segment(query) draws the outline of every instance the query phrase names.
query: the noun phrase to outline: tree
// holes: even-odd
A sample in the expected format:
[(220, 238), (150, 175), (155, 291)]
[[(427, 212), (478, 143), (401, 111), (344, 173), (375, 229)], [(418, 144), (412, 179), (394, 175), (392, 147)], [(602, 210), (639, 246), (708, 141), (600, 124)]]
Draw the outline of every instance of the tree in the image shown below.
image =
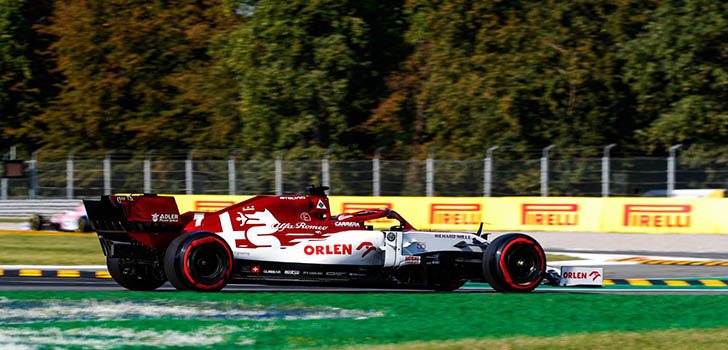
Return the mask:
[[(52, 22), (41, 31), (58, 39), (50, 47), (57, 60), (58, 69), (64, 78), (59, 95), (46, 112), (34, 119), (34, 128), (45, 132), (32, 134), (46, 147), (80, 146), (90, 149), (157, 149), (168, 150), (197, 147), (204, 139), (206, 147), (229, 144), (231, 130), (214, 130), (226, 117), (233, 126), (237, 119), (234, 109), (222, 108), (213, 112), (212, 106), (201, 101), (217, 101), (207, 95), (214, 92), (218, 98), (230, 98), (228, 82), (210, 56), (209, 45), (216, 36), (232, 29), (235, 19), (225, 12), (221, 1), (212, 0), (179, 2), (124, 0), (101, 1), (95, 0), (57, 0)], [(230, 105), (229, 101), (219, 101), (220, 106)]]
[(384, 78), (396, 65), (402, 55), (401, 42), (402, 24), (397, 2), (359, 1), (305, 0), (286, 1), (273, 0), (256, 2), (246, 25), (233, 34), (234, 45), (229, 61), (239, 78), (244, 135), (241, 145), (252, 155), (269, 158), (275, 150), (288, 150), (288, 157), (319, 156), (328, 148), (333, 148), (341, 155), (360, 156), (371, 146), (364, 133), (356, 128), (376, 105), (384, 90)]
[(47, 98), (55, 93), (52, 86), (56, 78), (48, 72), (53, 63), (42, 55), (49, 42), (45, 37), (34, 30), (33, 26), (42, 22), (52, 11), (52, 1), (34, 1), (0, 0), (0, 135), (0, 149), (5, 149), (10, 146), (25, 142), (24, 138), (18, 131), (31, 117), (40, 113), (45, 104)]
[(373, 120), (408, 121), (415, 125), (423, 125), (423, 132), (407, 143), (422, 144), (420, 155), (430, 146), (440, 146), (440, 153), (452, 157), (483, 155), (486, 146), (497, 144), (515, 145), (516, 149), (540, 148), (550, 143), (565, 147), (602, 145), (618, 141), (629, 141), (630, 134), (622, 131), (633, 124), (631, 96), (619, 77), (622, 63), (614, 53), (623, 41), (635, 36), (646, 20), (641, 14), (651, 6), (652, 2), (619, 0), (609, 2), (588, 0), (565, 3), (557, 1), (540, 2), (480, 1), (453, 0), (445, 2), (429, 2), (413, 1), (407, 4), (411, 24), (407, 36), (415, 51), (408, 59), (404, 70), (389, 81), (393, 91), (373, 116)]
[(665, 148), (676, 143), (686, 143), (688, 152), (696, 155), (712, 157), (728, 155), (728, 149), (725, 145), (725, 140), (728, 135), (728, 39), (728, 3), (708, 0), (687, 0), (683, 1), (664, 1), (651, 15), (652, 19), (642, 34), (627, 43), (620, 53), (627, 62), (624, 71), (625, 80), (637, 95), (637, 110), (652, 122), (637, 131), (645, 150), (664, 153)]

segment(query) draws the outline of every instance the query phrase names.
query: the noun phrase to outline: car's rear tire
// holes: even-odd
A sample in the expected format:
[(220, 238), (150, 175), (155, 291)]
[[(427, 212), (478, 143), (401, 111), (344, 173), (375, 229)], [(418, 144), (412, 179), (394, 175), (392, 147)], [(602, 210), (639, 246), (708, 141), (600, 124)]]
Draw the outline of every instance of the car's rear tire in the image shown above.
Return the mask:
[(546, 259), (543, 249), (537, 241), (528, 235), (517, 233), (511, 233), (502, 235), (493, 240), (484, 252), (483, 261), (483, 271), (485, 279), (497, 292), (529, 292), (536, 288), (543, 279), (546, 267)]
[(233, 267), (233, 253), (223, 239), (213, 233), (197, 231), (184, 234), (174, 239), (167, 248), (164, 259), (164, 270), (167, 278), (173, 286), (179, 290), (212, 291), (218, 291), (226, 286), (230, 278)]
[(41, 231), (43, 219), (40, 215), (36, 214), (32, 214), (29, 221), (31, 230), (37, 231)]
[(119, 258), (107, 258), (107, 267), (111, 276), (118, 284), (127, 289), (137, 291), (149, 291), (157, 289), (164, 284), (166, 280), (162, 276), (161, 271), (154, 271), (151, 264), (147, 265)]
[(87, 218), (86, 217), (82, 217), (78, 219), (78, 226), (76, 230), (76, 232), (90, 232), (91, 230), (91, 228)]

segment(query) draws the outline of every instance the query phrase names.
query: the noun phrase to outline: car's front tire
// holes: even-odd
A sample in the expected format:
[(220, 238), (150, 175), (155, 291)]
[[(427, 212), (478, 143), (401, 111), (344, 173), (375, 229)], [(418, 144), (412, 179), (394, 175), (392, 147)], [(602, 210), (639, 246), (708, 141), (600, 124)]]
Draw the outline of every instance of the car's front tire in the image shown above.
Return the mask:
[(126, 259), (116, 258), (107, 258), (107, 265), (110, 275), (118, 284), (127, 289), (137, 291), (149, 291), (157, 289), (167, 281), (163, 278), (161, 271), (155, 271), (152, 264), (146, 264), (130, 261)]
[(173, 286), (179, 290), (212, 291), (218, 291), (226, 286), (230, 278), (233, 267), (233, 253), (223, 239), (212, 233), (199, 231), (186, 233), (174, 239), (167, 249), (164, 258), (164, 270), (167, 278)]
[(490, 243), (484, 253), (483, 260), (483, 271), (485, 279), (497, 292), (529, 292), (536, 288), (543, 279), (546, 267), (546, 259), (543, 249), (537, 241), (528, 235), (517, 233), (512, 233), (499, 236)]

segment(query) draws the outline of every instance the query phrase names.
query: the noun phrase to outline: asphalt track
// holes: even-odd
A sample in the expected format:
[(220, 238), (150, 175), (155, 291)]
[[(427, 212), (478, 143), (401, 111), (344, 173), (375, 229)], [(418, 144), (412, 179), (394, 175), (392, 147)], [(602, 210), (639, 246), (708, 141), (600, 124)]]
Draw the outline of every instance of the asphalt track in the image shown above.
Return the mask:
[[(682, 234), (622, 234), (571, 232), (566, 233), (530, 232), (548, 252), (577, 255), (582, 253), (591, 254), (617, 255), (629, 258), (643, 258), (644, 262), (635, 263), (615, 261), (621, 259), (614, 259), (602, 261), (567, 263), (573, 265), (603, 266), (605, 279), (623, 280), (630, 279), (688, 279), (717, 278), (728, 279), (728, 235)], [(26, 277), (12, 277), (7, 275), (0, 277), (0, 291), (19, 290), (69, 291), (122, 290), (113, 280), (88, 278)], [(567, 288), (539, 287), (536, 292), (553, 293), (571, 292), (576, 293), (694, 293), (728, 294), (728, 287), (712, 288), (694, 288), (690, 287), (672, 288), (652, 288), (615, 285), (604, 288)], [(422, 290), (348, 288), (321, 286), (290, 286), (247, 284), (245, 285), (229, 285), (222, 292), (289, 292), (293, 291), (312, 292), (379, 292), (403, 293), (427, 292)], [(461, 293), (484, 293), (493, 292), (487, 285), (473, 284), (457, 291)], [(716, 266), (704, 266), (688, 264), (682, 259), (687, 259), (715, 261)], [(159, 291), (172, 291), (171, 285), (165, 284)]]

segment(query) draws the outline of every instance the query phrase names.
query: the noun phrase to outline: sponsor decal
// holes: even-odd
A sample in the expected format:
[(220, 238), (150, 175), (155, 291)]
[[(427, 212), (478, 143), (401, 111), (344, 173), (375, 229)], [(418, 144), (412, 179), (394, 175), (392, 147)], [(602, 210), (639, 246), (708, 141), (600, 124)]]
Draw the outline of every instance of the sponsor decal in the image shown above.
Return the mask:
[(299, 195), (301, 196), (280, 196), (279, 199), (284, 200), (299, 200), (306, 199), (307, 197), (303, 195)]
[(286, 275), (291, 275), (295, 276), (300, 275), (300, 271), (298, 270), (284, 270), (283, 274)]
[(363, 258), (371, 252), (376, 250), (376, 249), (371, 242), (362, 242), (357, 248), (356, 250), (359, 251), (363, 249), (365, 249), (365, 250), (362, 255), (362, 259)]
[(304, 253), (307, 255), (351, 255), (353, 251), (351, 244), (332, 244), (328, 245), (315, 245), (317, 246), (308, 245), (304, 247)]
[(299, 217), (301, 220), (306, 222), (311, 221), (312, 218), (311, 217), (309, 213), (305, 212), (301, 212), (299, 215)]
[(578, 285), (593, 286), (602, 286), (603, 282), (603, 268), (582, 267), (566, 266), (562, 266), (561, 271), (561, 276), (560, 285), (565, 286), (574, 286)]
[(280, 232), (285, 230), (294, 229), (308, 230), (321, 231), (327, 230), (330, 226), (320, 225), (310, 225), (304, 222), (298, 222), (294, 224), (292, 223), (278, 223), (273, 225), (273, 228)]
[(574, 226), (579, 224), (579, 204), (529, 204), (525, 203), (521, 205), (521, 224), (526, 225), (566, 226)]
[(115, 197), (117, 202), (118, 203), (120, 204), (125, 201), (133, 202), (134, 200), (133, 196), (129, 195), (130, 196), (119, 196)]
[(660, 205), (654, 204), (626, 204), (624, 207), (623, 226), (638, 227), (665, 227), (670, 228), (691, 227), (692, 205), (672, 204), (664, 204)]
[(563, 278), (578, 279), (587, 279), (596, 280), (597, 276), (598, 277), (602, 275), (597, 271), (591, 271), (591, 272), (587, 274), (587, 272), (574, 272), (568, 271), (570, 272), (564, 272)]
[(361, 223), (359, 222), (344, 222), (336, 221), (334, 225), (338, 227), (344, 227), (361, 228)]
[(276, 275), (281, 274), (281, 270), (273, 269), (264, 269), (263, 272), (263, 274), (274, 274)]
[[(327, 245), (308, 245), (304, 247), (304, 253), (307, 255), (353, 255), (353, 248), (352, 244), (329, 244)], [(371, 252), (377, 250), (371, 242), (362, 242), (356, 249), (357, 253), (358, 252), (363, 250), (361, 257), (363, 258)]]
[(426, 250), (426, 243), (424, 242), (416, 242), (416, 248), (420, 250)]
[(421, 257), (419, 256), (405, 256), (404, 259), (404, 265), (419, 265), (421, 262)]
[(260, 266), (256, 265), (255, 265), (251, 267), (250, 272), (253, 274), (259, 274), (261, 273), (261, 269)]
[(174, 214), (162, 213), (163, 214), (156, 213), (152, 213), (151, 216), (153, 222), (160, 222), (175, 223), (179, 221), (179, 216), (178, 214)]
[(481, 223), (481, 205), (476, 203), (468, 204), (454, 204), (434, 203), (430, 205), (430, 215), (429, 224), (469, 225)]
[(314, 276), (323, 276), (323, 272), (319, 271), (303, 271), (302, 273), (303, 275)]
[(343, 277), (348, 275), (348, 273), (346, 272), (326, 272), (325, 274), (326, 276)]
[(435, 234), (434, 237), (436, 238), (455, 239), (468, 239), (472, 237), (471, 235), (463, 234)]
[(256, 211), (255, 206), (251, 205), (249, 206), (243, 207), (242, 210), (245, 211)]

